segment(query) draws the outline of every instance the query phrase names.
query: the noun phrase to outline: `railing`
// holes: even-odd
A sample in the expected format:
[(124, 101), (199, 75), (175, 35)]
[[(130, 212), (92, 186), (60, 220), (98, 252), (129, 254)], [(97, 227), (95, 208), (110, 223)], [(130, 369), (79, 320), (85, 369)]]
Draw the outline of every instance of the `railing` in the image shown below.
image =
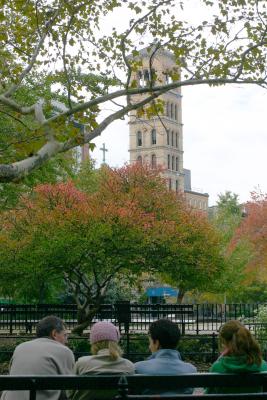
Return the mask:
[[(211, 335), (201, 335), (197, 336), (191, 335), (182, 336), (178, 348), (183, 360), (199, 365), (198, 370), (201, 371), (207, 371), (212, 362), (216, 360), (219, 354), (218, 351), (218, 336), (214, 333)], [(145, 359), (150, 355), (149, 348), (149, 343), (147, 335), (127, 333), (122, 334), (120, 342), (125, 357), (133, 362), (136, 362)], [(31, 335), (24, 336), (20, 335), (0, 335), (0, 362), (9, 362), (16, 347), (19, 343), (33, 339), (35, 337)], [(70, 336), (68, 346), (74, 353), (76, 359), (83, 356), (89, 355), (89, 346), (87, 351), (83, 347), (83, 351), (80, 350), (79, 342), (88, 341), (88, 335), (78, 337)], [(265, 360), (266, 355), (264, 351), (263, 355)]]
[[(258, 311), (259, 304), (151, 304), (129, 304), (126, 302), (113, 305), (109, 304), (103, 304), (98, 312), (95, 316), (92, 322), (100, 320), (109, 320), (114, 323), (119, 325), (123, 330), (135, 332), (147, 331), (150, 323), (159, 318), (167, 318), (179, 324), (183, 333), (208, 333), (217, 332), (222, 324), (228, 320), (233, 319), (242, 319), (250, 329), (254, 330), (257, 323), (255, 317)], [(11, 333), (20, 331), (21, 332), (31, 333), (35, 328), (38, 321), (45, 316), (53, 314), (62, 318), (70, 329), (74, 327), (77, 323), (77, 305), (69, 304), (58, 305), (52, 304), (22, 305), (20, 304), (0, 304), (0, 331)]]
[[(244, 374), (240, 375), (236, 374), (207, 374), (189, 374), (172, 376), (168, 375), (159, 376), (139, 375), (126, 376), (104, 375), (78, 376), (0, 376), (0, 390), (25, 390), (29, 391), (29, 400), (36, 400), (36, 394), (38, 390), (101, 390), (105, 389), (117, 391), (116, 400), (131, 399), (154, 399), (159, 397), (158, 395), (145, 396), (141, 393), (146, 389), (150, 389), (152, 393), (161, 393), (160, 397), (165, 399), (187, 399), (191, 398), (204, 400), (205, 398), (214, 399), (224, 399), (229, 400), (239, 398), (258, 399), (267, 398), (267, 373)], [(170, 391), (184, 388), (215, 387), (249, 387), (262, 388), (263, 393), (236, 394), (216, 395), (200, 395), (196, 394), (190, 395), (175, 395), (175, 397), (165, 396), (164, 391)]]

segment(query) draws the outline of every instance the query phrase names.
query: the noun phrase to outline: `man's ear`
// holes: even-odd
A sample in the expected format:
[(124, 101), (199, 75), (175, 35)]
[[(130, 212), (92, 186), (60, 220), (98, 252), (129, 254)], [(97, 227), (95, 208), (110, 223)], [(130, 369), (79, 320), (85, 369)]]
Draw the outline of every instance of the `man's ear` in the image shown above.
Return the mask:
[(57, 333), (56, 329), (54, 329), (52, 330), (50, 335), (51, 339), (56, 340)]
[(156, 341), (153, 341), (154, 344), (158, 351), (161, 347), (160, 344), (160, 343), (158, 339), (154, 340)]

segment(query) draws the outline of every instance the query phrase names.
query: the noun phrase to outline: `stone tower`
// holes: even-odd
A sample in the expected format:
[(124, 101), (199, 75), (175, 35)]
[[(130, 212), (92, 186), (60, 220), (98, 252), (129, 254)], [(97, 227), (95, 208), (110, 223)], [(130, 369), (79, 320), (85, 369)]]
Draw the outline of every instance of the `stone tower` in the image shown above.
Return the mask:
[[(146, 117), (139, 117), (135, 112), (131, 113), (129, 122), (130, 128), (130, 141), (129, 145), (130, 159), (130, 163), (139, 162), (152, 164), (152, 166), (161, 165), (165, 171), (164, 175), (167, 179), (167, 184), (170, 190), (185, 192), (184, 191), (183, 152), (183, 132), (182, 119), (181, 88), (176, 88), (162, 95), (160, 98), (164, 103), (164, 113), (159, 116), (153, 116), (150, 120)], [(177, 68), (172, 54), (168, 51), (162, 49), (157, 51), (155, 55), (151, 58), (152, 50), (147, 48), (139, 51), (140, 59), (140, 66), (138, 71), (134, 73), (132, 80), (135, 80), (139, 86), (147, 86), (151, 80), (151, 75), (156, 77), (154, 85), (158, 83), (162, 84), (171, 82), (170, 72)], [(139, 95), (136, 101), (140, 101), (145, 95)]]

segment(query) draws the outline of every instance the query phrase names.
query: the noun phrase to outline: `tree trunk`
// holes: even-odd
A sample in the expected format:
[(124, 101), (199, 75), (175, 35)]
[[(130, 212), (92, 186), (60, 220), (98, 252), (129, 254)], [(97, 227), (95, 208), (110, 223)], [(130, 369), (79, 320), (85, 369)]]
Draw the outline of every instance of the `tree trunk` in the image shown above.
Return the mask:
[(39, 288), (39, 302), (40, 304), (45, 303), (46, 286), (44, 282), (42, 282)]
[(83, 332), (90, 324), (95, 315), (99, 310), (100, 308), (100, 304), (98, 305), (94, 304), (93, 306), (88, 309), (85, 309), (88, 307), (83, 307), (78, 309), (77, 318), (77, 325), (72, 329), (72, 333), (76, 334), (80, 336), (81, 336)]
[(177, 297), (177, 304), (182, 304), (184, 295), (185, 295), (185, 290), (183, 289), (179, 289)]

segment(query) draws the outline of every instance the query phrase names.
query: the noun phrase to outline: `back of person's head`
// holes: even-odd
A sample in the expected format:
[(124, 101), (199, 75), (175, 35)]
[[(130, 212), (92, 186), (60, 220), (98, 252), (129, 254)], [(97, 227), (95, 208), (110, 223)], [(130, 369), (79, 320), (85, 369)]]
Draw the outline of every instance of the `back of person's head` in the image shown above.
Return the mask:
[(235, 320), (232, 320), (225, 323), (221, 328), (219, 337), (221, 345), (225, 347), (227, 352), (226, 355), (245, 356), (247, 357), (247, 364), (254, 364), (252, 363), (261, 364), (262, 358), (261, 351), (258, 343), (247, 328), (239, 321)]
[(63, 321), (58, 317), (54, 316), (47, 316), (40, 320), (37, 325), (36, 330), (36, 335), (38, 338), (45, 337), (50, 337), (52, 336), (52, 332), (55, 331), (59, 333), (65, 330), (65, 326)]
[(164, 349), (176, 349), (177, 346), (180, 338), (180, 331), (177, 324), (167, 319), (161, 319), (156, 321), (155, 321), (150, 325), (149, 330), (149, 334), (154, 343), (157, 339), (161, 348)]
[(122, 351), (118, 344), (120, 338), (120, 334), (116, 326), (109, 322), (102, 321), (94, 324), (91, 329), (90, 335), (91, 351), (93, 355), (96, 355), (100, 350), (107, 349), (109, 350), (109, 355), (112, 361), (116, 360), (122, 355)]

